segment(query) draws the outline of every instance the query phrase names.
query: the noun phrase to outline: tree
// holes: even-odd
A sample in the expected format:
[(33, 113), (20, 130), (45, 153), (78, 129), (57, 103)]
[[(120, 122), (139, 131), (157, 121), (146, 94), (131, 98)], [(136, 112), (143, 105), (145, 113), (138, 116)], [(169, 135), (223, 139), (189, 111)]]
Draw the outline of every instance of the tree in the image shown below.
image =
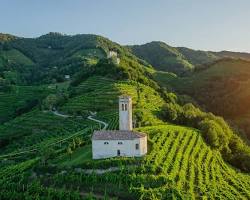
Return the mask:
[(181, 115), (182, 111), (182, 107), (177, 104), (170, 103), (166, 103), (166, 105), (165, 103), (162, 109), (162, 112), (164, 119), (172, 121), (177, 121), (179, 116)]
[(40, 149), (41, 160), (44, 166), (45, 166), (47, 165), (47, 161), (51, 158), (52, 158), (54, 154), (54, 150), (52, 148), (48, 147), (44, 147)]
[(56, 106), (57, 102), (57, 96), (55, 94), (51, 94), (47, 96), (44, 102), (45, 108), (51, 110)]
[(80, 147), (84, 142), (81, 138), (77, 137), (75, 140), (77, 146)]
[(193, 104), (189, 103), (183, 106), (183, 115), (185, 122), (186, 125), (191, 125), (189, 126), (197, 127), (199, 122), (201, 121), (203, 113), (201, 112), (199, 108), (196, 108)]
[(6, 80), (0, 77), (0, 91), (4, 92), (8, 92), (11, 91), (11, 86), (9, 82), (9, 81)]
[(69, 145), (67, 149), (67, 153), (70, 157), (70, 161), (71, 160), (73, 151), (72, 150), (70, 146)]
[(201, 131), (204, 136), (204, 137), (209, 144), (213, 147), (219, 147), (220, 145), (219, 136), (223, 131), (222, 129), (215, 121), (207, 119), (205, 119), (201, 121), (199, 125)]

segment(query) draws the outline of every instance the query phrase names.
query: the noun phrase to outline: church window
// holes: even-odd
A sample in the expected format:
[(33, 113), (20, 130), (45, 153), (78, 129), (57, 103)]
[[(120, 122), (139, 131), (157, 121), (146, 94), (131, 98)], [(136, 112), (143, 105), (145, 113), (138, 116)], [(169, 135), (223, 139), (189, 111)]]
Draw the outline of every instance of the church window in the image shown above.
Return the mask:
[(123, 144), (123, 142), (118, 142), (119, 145)]
[(127, 104), (125, 104), (125, 111), (127, 111)]
[(110, 144), (108, 142), (104, 142), (105, 145)]
[(122, 111), (124, 111), (124, 104), (122, 104)]
[(137, 145), (135, 147), (137, 151), (139, 148), (139, 144), (135, 144)]

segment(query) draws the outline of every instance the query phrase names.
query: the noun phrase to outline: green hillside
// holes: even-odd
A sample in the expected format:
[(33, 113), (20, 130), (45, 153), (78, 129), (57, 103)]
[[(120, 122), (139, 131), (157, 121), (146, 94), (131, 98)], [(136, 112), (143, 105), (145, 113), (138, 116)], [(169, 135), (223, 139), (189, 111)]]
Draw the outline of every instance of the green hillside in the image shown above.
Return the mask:
[(158, 70), (165, 71), (173, 72), (178, 74), (181, 75), (191, 72), (194, 67), (193, 65), (189, 63), (186, 59), (176, 48), (169, 46), (166, 44), (162, 42), (153, 42), (142, 45), (140, 45), (130, 46), (131, 50), (134, 54), (140, 58), (145, 60), (153, 66)]
[(205, 70), (195, 74), (190, 77), (181, 78), (165, 73), (157, 73), (155, 78), (164, 85), (170, 85), (178, 92), (182, 94), (187, 94), (193, 97), (199, 104), (215, 114), (223, 116), (244, 131), (246, 135), (250, 138), (249, 115), (250, 111), (249, 109), (250, 95), (249, 91), (250, 85), (249, 86), (250, 72), (250, 64), (248, 61), (240, 60), (224, 59), (215, 63)]
[(16, 39), (17, 39), (17, 37), (13, 35), (8, 34), (0, 33), (0, 42), (10, 41)]
[(194, 50), (189, 48), (181, 47), (177, 47), (178, 51), (185, 56), (186, 59), (195, 66), (195, 68), (201, 69), (200, 68), (205, 64), (210, 63), (219, 59), (221, 57), (218, 54), (210, 52), (198, 50)]
[(224, 58), (242, 59), (246, 60), (250, 60), (250, 54), (248, 53), (235, 52), (225, 51), (216, 52), (208, 51), (196, 50), (184, 47), (173, 47), (168, 45), (163, 42), (152, 42), (141, 45), (137, 45), (129, 46), (132, 52), (137, 56), (145, 60), (153, 66), (156, 70), (175, 73), (175, 74), (183, 76), (184, 75), (189, 75), (193, 71), (199, 71), (207, 68), (212, 63)]
[[(12, 194), (19, 198), (35, 196), (39, 198), (51, 196), (51, 198), (70, 197), (76, 199), (80, 199), (89, 197), (94, 198), (101, 198), (136, 199), (217, 199), (250, 199), (249, 189), (250, 177), (237, 171), (231, 167), (225, 164), (218, 152), (211, 150), (205, 143), (201, 137), (199, 132), (193, 129), (171, 125), (156, 126), (145, 127), (138, 130), (145, 132), (149, 135), (151, 148), (149, 153), (143, 160), (123, 159), (119, 159), (95, 161), (88, 159), (88, 146), (75, 150), (71, 157), (67, 156), (63, 158), (55, 158), (50, 161), (58, 164), (59, 168), (55, 168), (51, 169), (42, 167), (37, 168), (37, 160), (31, 160), (9, 167), (0, 170), (0, 174), (5, 177), (0, 181), (2, 198), (9, 198), (9, 187), (13, 188), (16, 192)], [(93, 174), (84, 174), (85, 169), (92, 167), (99, 169), (119, 166), (117, 171), (113, 172), (107, 172), (99, 175)], [(28, 180), (33, 180), (23, 190), (22, 185), (26, 185)], [(27, 171), (25, 176), (20, 175), (23, 171)], [(67, 187), (62, 190), (61, 186), (65, 184)], [(34, 175), (30, 176), (32, 172), (40, 176)], [(18, 178), (17, 183), (12, 181)], [(13, 176), (6, 176), (11, 173)], [(77, 166), (78, 171), (74, 170)], [(60, 172), (64, 169), (64, 173)], [(82, 172), (77, 172), (81, 169)]]
[(0, 44), (0, 77), (11, 81), (6, 74), (8, 72), (14, 73), (18, 79), (14, 83), (29, 85), (47, 83), (61, 82), (65, 81), (65, 75), (70, 75), (71, 77), (81, 70), (90, 65), (96, 64), (100, 59), (107, 58), (108, 52), (112, 50), (117, 52), (120, 56), (124, 56), (132, 58), (138, 62), (142, 62), (123, 47), (103, 37), (89, 34), (84, 34), (71, 36), (58, 33), (51, 33), (35, 38), (18, 38), (11, 40), (4, 39)]
[[(205, 142), (200, 131), (182, 126), (170, 125), (165, 124), (159, 117), (165, 100), (151, 87), (132, 81), (118, 81), (106, 77), (96, 76), (87, 79), (76, 86), (69, 88), (72, 96), (62, 105), (57, 108), (62, 112), (73, 117), (66, 117), (56, 116), (53, 112), (34, 110), (0, 126), (2, 145), (0, 159), (2, 158), (0, 174), (3, 178), (0, 189), (3, 199), (8, 199), (11, 195), (18, 199), (27, 198), (35, 195), (38, 198), (57, 198), (64, 197), (77, 199), (90, 198), (147, 199), (155, 198), (160, 199), (164, 198), (173, 199), (199, 199), (204, 198), (213, 199), (217, 198), (224, 199), (232, 199), (238, 198), (246, 199), (250, 197), (249, 190), (250, 176), (238, 172), (233, 168), (226, 164), (217, 150), (212, 150)], [(88, 120), (87, 116), (92, 112), (98, 111), (95, 118), (104, 120), (109, 123), (109, 130), (118, 128), (117, 113), (117, 97), (121, 94), (127, 94), (133, 97), (134, 117), (139, 117), (137, 126), (145, 126), (137, 130), (147, 133), (149, 138), (149, 154), (142, 159), (126, 158), (118, 158), (92, 161), (90, 137), (93, 129), (102, 128), (96, 123)], [(89, 169), (105, 171), (99, 175), (95, 173), (85, 174)], [(9, 187), (13, 188), (14, 193), (9, 192)], [(105, 172), (111, 167), (116, 170)], [(107, 187), (99, 187), (104, 184)]]
[(10, 90), (6, 92), (0, 91), (0, 124), (9, 120), (26, 112), (31, 110), (34, 107), (38, 105), (40, 101), (44, 98), (50, 93), (54, 92), (54, 90), (53, 89), (49, 89), (48, 86), (12, 86)]
[[(112, 113), (117, 113), (118, 98), (121, 94), (125, 94), (129, 95), (133, 98), (134, 114), (137, 115), (143, 115), (144, 119), (140, 121), (140, 124), (146, 125), (160, 122), (160, 120), (157, 120), (155, 116), (159, 115), (160, 110), (164, 103), (164, 101), (155, 90), (148, 86), (131, 81), (116, 81), (102, 77), (98, 76), (96, 77), (91, 77), (76, 87), (72, 88), (74, 96), (66, 103), (62, 107), (58, 108), (64, 113), (89, 115), (90, 111), (99, 113), (103, 113), (107, 112)], [(99, 116), (102, 114), (98, 114)], [(150, 102), (153, 101), (154, 103)]]
[(250, 55), (249, 53), (239, 52), (223, 51), (219, 52), (210, 52), (220, 57), (225, 58), (225, 57), (228, 58), (241, 59), (246, 60), (250, 60)]
[[(17, 38), (3, 41), (0, 45), (0, 116), (3, 121), (0, 125), (0, 199), (102, 199), (250, 199), (250, 148), (224, 120), (211, 113), (207, 113), (190, 103), (190, 98), (171, 93), (171, 87), (183, 94), (193, 95), (185, 91), (198, 91), (202, 94), (206, 89), (199, 91), (198, 86), (206, 86), (206, 81), (214, 82), (228, 78), (238, 77), (237, 81), (249, 81), (242, 76), (248, 65), (246, 61), (230, 61), (226, 60), (215, 62), (216, 67), (209, 67), (184, 78), (172, 73), (175, 69), (183, 75), (187, 75), (193, 70), (193, 66), (205, 59), (215, 59), (210, 53), (192, 52), (198, 55), (189, 60), (179, 50), (158, 42), (152, 44), (156, 49), (147, 48), (149, 55), (158, 55), (152, 59), (167, 62), (173, 71), (156, 71), (157, 66), (140, 56), (133, 54), (133, 50), (96, 35), (79, 35), (69, 36), (58, 33), (50, 33), (37, 38)], [(91, 138), (93, 131), (105, 128), (112, 130), (118, 129), (118, 99), (119, 95), (130, 95), (133, 100), (133, 116), (135, 129), (148, 134), (148, 154), (141, 158), (129, 158), (121, 157), (97, 160), (92, 160), (91, 147)], [(109, 50), (117, 52), (119, 61), (115, 57), (107, 58)], [(236, 65), (243, 69), (240, 74), (235, 73)], [(221, 62), (230, 63), (227, 67), (220, 67)], [(206, 79), (210, 73), (213, 79)], [(170, 56), (165, 59), (162, 55)], [(64, 78), (68, 74), (71, 78)], [(222, 78), (217, 76), (223, 73)]]
[(151, 148), (151, 152), (144, 158), (145, 167), (151, 174), (164, 174), (168, 179), (172, 180), (175, 187), (184, 194), (186, 194), (185, 198), (200, 199), (198, 198), (207, 199), (215, 199), (219, 197), (221, 199), (234, 199), (238, 198), (246, 199), (250, 198), (250, 188), (249, 186), (250, 176), (239, 173), (225, 163), (222, 159), (219, 153), (208, 147), (201, 137), (200, 133), (193, 129), (178, 126), (168, 125), (164, 125), (162, 126), (156, 126), (141, 128), (139, 130), (148, 134), (150, 138)]

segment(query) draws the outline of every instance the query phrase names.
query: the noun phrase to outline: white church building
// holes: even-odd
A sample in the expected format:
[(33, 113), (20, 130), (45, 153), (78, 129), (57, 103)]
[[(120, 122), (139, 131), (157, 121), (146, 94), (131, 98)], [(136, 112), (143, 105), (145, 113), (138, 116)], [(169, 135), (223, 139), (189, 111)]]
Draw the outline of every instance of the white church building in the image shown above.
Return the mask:
[(93, 159), (100, 159), (120, 156), (129, 157), (139, 157), (145, 155), (147, 152), (147, 135), (143, 133), (138, 132), (131, 130), (133, 129), (132, 124), (132, 98), (128, 96), (119, 96), (119, 130), (101, 130), (93, 132), (92, 141), (92, 153)]

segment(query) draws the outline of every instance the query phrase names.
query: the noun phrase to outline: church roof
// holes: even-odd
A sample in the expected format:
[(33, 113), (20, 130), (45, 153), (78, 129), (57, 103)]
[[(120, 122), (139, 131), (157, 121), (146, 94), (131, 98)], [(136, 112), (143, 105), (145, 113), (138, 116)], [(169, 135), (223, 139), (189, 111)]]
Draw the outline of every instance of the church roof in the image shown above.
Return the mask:
[(142, 138), (146, 136), (146, 134), (144, 133), (134, 131), (130, 131), (114, 130), (102, 130), (98, 131), (95, 131), (93, 134), (92, 139), (95, 140), (131, 140), (139, 138)]

